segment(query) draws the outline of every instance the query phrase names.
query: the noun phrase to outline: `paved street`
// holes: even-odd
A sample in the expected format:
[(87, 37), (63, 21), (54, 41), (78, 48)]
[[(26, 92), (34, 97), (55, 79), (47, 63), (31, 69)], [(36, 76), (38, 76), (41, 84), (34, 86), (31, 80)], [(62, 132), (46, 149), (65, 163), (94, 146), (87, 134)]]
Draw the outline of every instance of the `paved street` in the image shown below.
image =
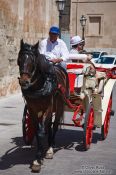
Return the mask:
[[(59, 131), (56, 138), (57, 142), (57, 149), (55, 150), (54, 159), (50, 160), (45, 160), (41, 170), (40, 175), (77, 175), (82, 174), (80, 175), (91, 174), (112, 174), (112, 175), (116, 174), (116, 112), (115, 116), (111, 118), (109, 133), (107, 139), (101, 142), (100, 135), (100, 131), (99, 127), (94, 133), (93, 139), (91, 147), (87, 152), (83, 151), (82, 146), (82, 138), (83, 134), (82, 129), (78, 128), (70, 127), (63, 127), (63, 129)], [(22, 117), (24, 105), (24, 101), (20, 93), (9, 97), (1, 98), (0, 101), (0, 175), (22, 175), (20, 174), (28, 175), (32, 174), (30, 167), (29, 169), (30, 164), (34, 158), (36, 150), (36, 142), (34, 142), (33, 147), (27, 146), (24, 145), (22, 137)], [(116, 109), (116, 85), (113, 94), (113, 109)]]

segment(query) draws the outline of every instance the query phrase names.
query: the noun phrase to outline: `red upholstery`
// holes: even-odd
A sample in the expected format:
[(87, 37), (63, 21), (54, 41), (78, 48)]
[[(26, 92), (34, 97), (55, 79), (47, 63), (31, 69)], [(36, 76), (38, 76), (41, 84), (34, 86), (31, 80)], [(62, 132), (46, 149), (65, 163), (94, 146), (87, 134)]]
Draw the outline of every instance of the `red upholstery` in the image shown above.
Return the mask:
[(74, 87), (76, 76), (76, 74), (72, 73), (68, 73), (69, 81), (70, 92), (73, 93), (74, 91)]
[(67, 69), (79, 69), (85, 67), (83, 65), (77, 64), (67, 64)]
[[(74, 90), (75, 80), (77, 76), (76, 74), (72, 72), (68, 72), (69, 81), (70, 93), (74, 93)], [(70, 63), (68, 64), (67, 65), (67, 69), (75, 69), (75, 70), (77, 69), (81, 69), (85, 66), (81, 64), (78, 64), (74, 63), (76, 64)], [(69, 70), (69, 71), (70, 71), (71, 70)]]

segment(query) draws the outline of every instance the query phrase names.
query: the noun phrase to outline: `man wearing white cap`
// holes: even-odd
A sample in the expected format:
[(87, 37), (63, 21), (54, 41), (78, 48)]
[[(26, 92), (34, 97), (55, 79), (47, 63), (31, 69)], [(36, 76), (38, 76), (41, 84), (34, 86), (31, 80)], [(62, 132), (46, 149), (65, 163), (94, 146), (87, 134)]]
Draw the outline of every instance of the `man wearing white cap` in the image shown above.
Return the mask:
[(88, 62), (91, 58), (91, 56), (89, 55), (84, 54), (80, 54), (83, 50), (84, 43), (84, 39), (83, 41), (80, 36), (77, 35), (77, 36), (72, 37), (70, 41), (71, 47), (72, 47), (70, 51), (69, 58), (71, 60), (78, 62), (82, 61), (83, 62)]
[(84, 39), (83, 41), (80, 36), (74, 36), (73, 38), (72, 36), (70, 43), (72, 47), (72, 48), (70, 52), (71, 53), (80, 53), (78, 52), (82, 51), (84, 43)]

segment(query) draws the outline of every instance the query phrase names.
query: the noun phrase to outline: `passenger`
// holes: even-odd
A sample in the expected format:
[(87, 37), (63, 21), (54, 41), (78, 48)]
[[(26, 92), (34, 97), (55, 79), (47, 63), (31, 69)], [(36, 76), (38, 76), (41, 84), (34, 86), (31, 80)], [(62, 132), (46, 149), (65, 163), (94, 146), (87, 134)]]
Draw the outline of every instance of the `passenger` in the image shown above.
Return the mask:
[(71, 48), (69, 58), (70, 60), (71, 58), (72, 62), (86, 62), (86, 63), (90, 61), (92, 57), (90, 56), (92, 55), (82, 54), (81, 54), (83, 50), (84, 43), (85, 41), (81, 39), (81, 37), (77, 35), (77, 36), (72, 37), (70, 41)]
[[(68, 75), (66, 71), (66, 63), (69, 57), (69, 52), (67, 47), (65, 43), (62, 39), (59, 38), (60, 30), (57, 26), (52, 26), (49, 31), (49, 37), (45, 39), (44, 39), (40, 42), (39, 49), (40, 53), (45, 55), (47, 59), (51, 62), (56, 64), (56, 65), (60, 66), (61, 69), (63, 69), (66, 75), (67, 80), (66, 85), (67, 90), (66, 95), (68, 99), (69, 95), (69, 88)], [(47, 80), (49, 84), (52, 84), (52, 77), (50, 76)], [(51, 63), (51, 70), (50, 74), (54, 74), (53, 67)]]
[(80, 36), (74, 36), (73, 38), (72, 36), (70, 43), (72, 47), (70, 53), (78, 53), (79, 55), (80, 51), (82, 51), (83, 50), (84, 40), (82, 40)]
[(80, 36), (77, 35), (77, 36), (72, 37), (70, 41), (71, 48), (69, 56), (69, 58), (72, 62), (81, 63), (86, 63), (90, 64), (89, 68), (87, 69), (86, 74), (90, 74), (91, 76), (95, 76), (96, 72), (95, 68), (92, 62), (91, 63), (92, 55), (90, 54), (83, 54), (82, 51), (83, 53), (84, 40), (82, 40)]

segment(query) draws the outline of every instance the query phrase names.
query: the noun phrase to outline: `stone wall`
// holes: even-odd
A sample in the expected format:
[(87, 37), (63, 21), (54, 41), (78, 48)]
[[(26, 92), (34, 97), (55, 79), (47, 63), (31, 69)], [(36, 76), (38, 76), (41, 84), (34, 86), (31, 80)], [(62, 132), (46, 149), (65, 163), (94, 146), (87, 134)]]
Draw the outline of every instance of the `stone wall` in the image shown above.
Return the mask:
[(15, 92), (20, 90), (17, 77), (19, 76), (17, 61), (18, 51), (19, 53), (20, 40), (23, 38), (25, 42), (33, 43), (33, 44), (39, 40), (40, 40), (45, 37), (48, 36), (49, 27), (54, 24), (55, 25), (59, 24), (58, 23), (58, 13), (57, 8), (55, 2), (55, 0), (0, 0), (0, 96), (4, 96)]

